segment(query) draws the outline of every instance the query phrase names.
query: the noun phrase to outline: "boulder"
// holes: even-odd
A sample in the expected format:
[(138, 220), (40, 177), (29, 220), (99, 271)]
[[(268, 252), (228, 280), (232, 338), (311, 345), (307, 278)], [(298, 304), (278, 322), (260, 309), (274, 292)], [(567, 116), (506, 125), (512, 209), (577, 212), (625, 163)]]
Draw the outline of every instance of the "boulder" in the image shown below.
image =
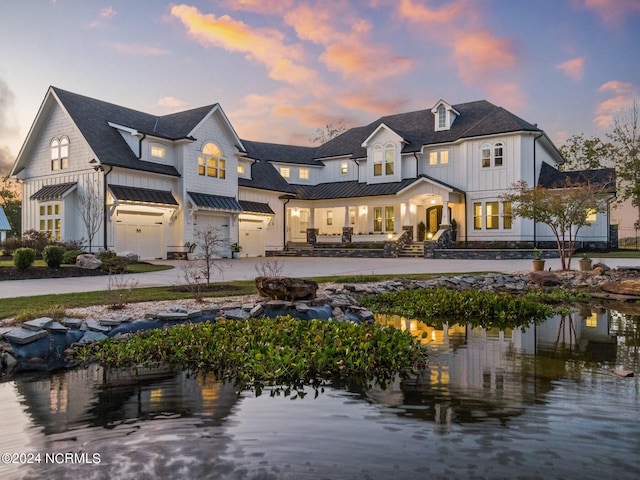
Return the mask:
[(81, 268), (94, 270), (98, 268), (102, 265), (102, 261), (98, 259), (95, 255), (91, 254), (82, 254), (77, 256), (76, 261), (76, 267)]
[(541, 286), (557, 286), (562, 284), (562, 280), (559, 276), (552, 272), (548, 271), (531, 271), (528, 275), (530, 281), (535, 284)]
[(636, 296), (640, 297), (640, 279), (625, 279), (627, 280), (622, 280), (608, 283), (601, 285), (602, 290), (612, 293), (620, 295), (625, 295)]
[(316, 281), (290, 277), (264, 277), (262, 276), (255, 279), (257, 289), (260, 295), (275, 300), (288, 300), (290, 301), (315, 299), (318, 286)]

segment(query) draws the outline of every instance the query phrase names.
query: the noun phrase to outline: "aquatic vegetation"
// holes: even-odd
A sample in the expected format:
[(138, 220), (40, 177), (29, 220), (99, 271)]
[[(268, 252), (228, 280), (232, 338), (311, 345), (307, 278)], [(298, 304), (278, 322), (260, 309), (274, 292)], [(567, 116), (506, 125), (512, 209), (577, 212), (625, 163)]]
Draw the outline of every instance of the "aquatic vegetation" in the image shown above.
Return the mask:
[(398, 315), (423, 321), (434, 327), (446, 323), (463, 321), (472, 325), (487, 328), (498, 328), (502, 329), (528, 325), (533, 322), (539, 322), (554, 314), (556, 310), (549, 305), (530, 300), (524, 297), (502, 293), (473, 290), (460, 291), (442, 288), (405, 290), (360, 298), (360, 303), (376, 313)]
[(107, 368), (120, 368), (159, 364), (168, 364), (177, 368), (198, 371), (213, 372), (219, 380), (235, 380), (241, 388), (254, 388), (258, 394), (265, 385), (288, 385), (295, 388), (306, 385), (318, 386), (328, 381), (348, 378), (366, 382), (373, 381), (384, 385), (396, 376), (414, 372), (423, 367), (426, 360), (426, 352), (410, 334), (391, 327), (374, 324), (343, 323), (321, 320), (302, 320), (286, 316), (245, 321), (227, 320), (197, 324), (185, 324), (164, 330), (152, 330), (133, 335), (126, 339), (107, 339), (94, 345), (77, 347), (75, 351), (78, 358), (86, 362), (95, 361)]

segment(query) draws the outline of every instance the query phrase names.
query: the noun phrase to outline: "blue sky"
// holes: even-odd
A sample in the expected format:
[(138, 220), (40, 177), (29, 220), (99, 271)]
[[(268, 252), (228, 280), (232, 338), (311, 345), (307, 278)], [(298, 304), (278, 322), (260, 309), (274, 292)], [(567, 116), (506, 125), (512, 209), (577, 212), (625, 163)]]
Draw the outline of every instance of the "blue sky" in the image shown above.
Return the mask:
[(0, 168), (13, 164), (49, 85), (150, 113), (163, 114), (219, 102), (241, 138), (306, 145), (318, 127), (341, 120), (348, 126), (363, 125), (382, 115), (430, 108), (441, 98), (453, 104), (486, 99), (542, 127), (559, 146), (572, 134), (604, 135), (614, 111), (640, 96), (640, 0), (317, 0), (202, 0), (172, 3), (161, 0), (2, 0), (0, 7)]

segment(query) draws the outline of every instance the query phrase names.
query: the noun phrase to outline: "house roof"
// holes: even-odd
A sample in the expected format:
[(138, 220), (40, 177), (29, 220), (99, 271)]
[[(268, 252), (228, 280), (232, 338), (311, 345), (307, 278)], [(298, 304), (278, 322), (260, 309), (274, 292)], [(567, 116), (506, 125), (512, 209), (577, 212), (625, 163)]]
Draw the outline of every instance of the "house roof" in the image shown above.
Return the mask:
[(2, 206), (0, 206), (0, 231), (10, 231), (12, 228), (9, 222), (5, 212)]
[(233, 197), (222, 196), (192, 192), (187, 192), (196, 207), (206, 209), (241, 213), (243, 209), (239, 202)]
[(240, 200), (239, 203), (245, 213), (250, 213), (267, 214), (271, 215), (275, 215), (275, 213), (268, 204), (264, 203), (250, 201)]
[(43, 201), (57, 199), (65, 197), (69, 193), (77, 187), (77, 182), (72, 182), (70, 183), (64, 183), (60, 184), (48, 185), (43, 187), (33, 194), (30, 198), (32, 200), (36, 200)]
[(115, 185), (109, 185), (109, 188), (117, 200), (126, 202), (145, 203), (165, 205), (178, 206), (178, 203), (170, 191), (156, 190), (152, 189)]
[(361, 183), (357, 181), (336, 182), (324, 183), (316, 185), (295, 185), (297, 195), (297, 199), (306, 200), (315, 200), (360, 197), (391, 195), (396, 195), (413, 184), (424, 179), (441, 185), (445, 188), (453, 191), (460, 192), (460, 190), (445, 184), (426, 175), (420, 175), (420, 176), (403, 180), (398, 182), (392, 182), (371, 184)]
[(286, 182), (276, 170), (269, 162), (270, 159), (277, 158), (277, 151), (281, 149), (286, 158), (299, 148), (302, 153), (308, 156), (307, 147), (300, 147), (290, 148), (289, 146), (242, 140), (247, 156), (255, 160), (251, 168), (251, 179), (238, 178), (238, 186), (255, 188), (272, 191), (287, 193), (295, 193), (293, 186)]
[(568, 185), (575, 185), (591, 183), (604, 186), (606, 193), (616, 193), (616, 176), (614, 168), (608, 168), (592, 170), (568, 171), (560, 171), (546, 163), (542, 163), (540, 175), (538, 181), (538, 186), (545, 188), (562, 188)]
[(470, 102), (452, 106), (459, 114), (450, 129), (435, 131), (434, 115), (430, 109), (384, 116), (365, 126), (350, 129), (337, 137), (327, 142), (316, 149), (315, 160), (347, 155), (353, 158), (361, 158), (366, 157), (366, 149), (361, 145), (382, 123), (401, 136), (406, 142), (403, 148), (403, 153), (420, 152), (424, 145), (428, 145), (452, 142), (460, 139), (520, 131), (541, 132), (538, 128), (501, 107), (492, 104), (484, 100)]

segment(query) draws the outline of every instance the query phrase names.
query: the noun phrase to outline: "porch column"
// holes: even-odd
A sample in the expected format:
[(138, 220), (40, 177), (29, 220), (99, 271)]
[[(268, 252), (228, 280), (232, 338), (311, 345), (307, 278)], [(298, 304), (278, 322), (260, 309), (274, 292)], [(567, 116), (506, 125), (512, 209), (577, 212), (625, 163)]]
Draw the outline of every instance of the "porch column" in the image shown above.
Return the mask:
[(442, 215), (441, 226), (449, 226), (450, 224), (449, 213), (449, 194), (450, 193), (446, 192), (442, 195), (443, 202)]
[(410, 209), (411, 207), (409, 203), (407, 202), (408, 203), (403, 203), (401, 209), (403, 212), (403, 217), (402, 221), (403, 226), (409, 226), (412, 224), (411, 219), (411, 213)]
[(310, 207), (309, 210), (310, 211), (309, 216), (309, 227), (311, 228), (315, 228), (315, 209), (314, 207)]
[(344, 222), (343, 227), (349, 227), (350, 225), (350, 221), (349, 212), (350, 208), (349, 206), (345, 206), (344, 218)]

